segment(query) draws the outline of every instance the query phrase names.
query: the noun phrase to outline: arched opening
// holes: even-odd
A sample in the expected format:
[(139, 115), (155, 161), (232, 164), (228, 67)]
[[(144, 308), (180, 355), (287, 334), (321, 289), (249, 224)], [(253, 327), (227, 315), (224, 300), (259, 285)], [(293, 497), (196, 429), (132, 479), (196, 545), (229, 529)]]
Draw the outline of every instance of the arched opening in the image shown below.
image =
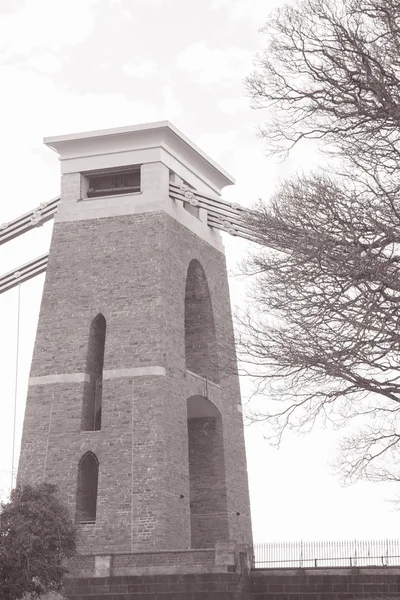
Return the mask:
[(224, 452), (221, 415), (217, 408), (207, 399), (202, 396), (191, 396), (187, 402), (190, 502), (191, 532), (191, 548), (206, 548), (213, 547), (217, 541), (229, 539)]
[(79, 464), (78, 471), (77, 491), (76, 500), (76, 523), (94, 523), (96, 520), (97, 494), (98, 484), (98, 477), (99, 465), (96, 456), (91, 452), (87, 452), (82, 458)]
[(81, 429), (85, 431), (101, 430), (102, 397), (102, 385), (106, 330), (106, 321), (103, 315), (99, 313), (92, 321), (90, 329), (86, 362), (85, 373), (90, 376), (90, 380), (84, 384), (84, 388)]
[(207, 280), (203, 268), (197, 260), (192, 260), (188, 268), (185, 293), (185, 346), (186, 368), (194, 373), (219, 384), (219, 370), (215, 326), (212, 305)]

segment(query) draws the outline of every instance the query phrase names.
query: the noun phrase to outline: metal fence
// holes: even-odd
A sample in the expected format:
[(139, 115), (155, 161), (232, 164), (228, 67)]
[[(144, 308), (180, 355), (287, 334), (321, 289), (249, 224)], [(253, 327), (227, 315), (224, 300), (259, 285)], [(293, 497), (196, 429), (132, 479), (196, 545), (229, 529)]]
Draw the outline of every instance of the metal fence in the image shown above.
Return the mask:
[(257, 569), (278, 568), (310, 568), (333, 567), (388, 566), (400, 566), (400, 540), (354, 540), (352, 541), (311, 541), (268, 543), (258, 543), (253, 545), (253, 567)]

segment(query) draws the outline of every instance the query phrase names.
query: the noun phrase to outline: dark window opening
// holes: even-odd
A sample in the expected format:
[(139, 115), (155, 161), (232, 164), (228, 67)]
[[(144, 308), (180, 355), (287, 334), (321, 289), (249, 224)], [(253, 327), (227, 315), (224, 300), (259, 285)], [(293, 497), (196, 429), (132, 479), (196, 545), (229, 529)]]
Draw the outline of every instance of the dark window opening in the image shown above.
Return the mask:
[(205, 272), (199, 262), (195, 259), (190, 262), (187, 274), (185, 294), (185, 346), (186, 368), (206, 379), (218, 384), (220, 381), (216, 332), (211, 299)]
[(92, 321), (90, 329), (87, 356), (86, 360), (85, 373), (90, 376), (90, 380), (84, 383), (81, 430), (85, 431), (97, 431), (101, 429), (103, 370), (105, 345), (106, 327), (106, 320), (102, 314), (98, 314)]
[(140, 165), (122, 170), (106, 171), (86, 174), (89, 184), (87, 196), (89, 198), (138, 192), (141, 190), (141, 174)]
[(89, 452), (84, 455), (79, 464), (78, 471), (78, 477), (76, 503), (76, 523), (88, 524), (95, 523), (96, 519), (97, 498), (98, 480), (98, 475), (99, 467), (97, 458), (93, 453)]
[(226, 481), (224, 451), (221, 414), (211, 402), (202, 396), (193, 396), (188, 399), (187, 408), (190, 502), (191, 548), (214, 548), (216, 541), (229, 539)]

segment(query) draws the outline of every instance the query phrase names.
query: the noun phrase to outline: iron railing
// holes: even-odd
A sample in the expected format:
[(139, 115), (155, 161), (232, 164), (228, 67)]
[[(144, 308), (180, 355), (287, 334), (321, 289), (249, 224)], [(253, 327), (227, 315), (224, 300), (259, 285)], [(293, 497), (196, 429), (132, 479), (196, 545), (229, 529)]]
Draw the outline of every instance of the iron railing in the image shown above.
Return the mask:
[(285, 568), (310, 568), (333, 567), (388, 566), (400, 566), (400, 540), (353, 540), (351, 541), (313, 541), (257, 543), (253, 547), (253, 568), (258, 569)]

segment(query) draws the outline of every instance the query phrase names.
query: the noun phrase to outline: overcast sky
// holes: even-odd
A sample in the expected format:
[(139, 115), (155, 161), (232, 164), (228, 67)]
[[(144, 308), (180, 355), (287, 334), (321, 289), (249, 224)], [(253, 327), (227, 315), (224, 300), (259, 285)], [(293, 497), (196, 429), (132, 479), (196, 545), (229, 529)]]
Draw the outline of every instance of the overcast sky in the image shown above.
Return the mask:
[[(278, 180), (297, 168), (306, 169), (316, 156), (299, 151), (282, 165), (264, 158), (262, 144), (256, 137), (256, 127), (264, 118), (263, 112), (250, 110), (241, 79), (251, 71), (253, 55), (266, 43), (259, 31), (268, 12), (280, 1), (256, 0), (0, 0), (0, 129), (1, 189), (0, 225), (59, 194), (60, 183), (59, 166), (56, 154), (42, 145), (42, 137), (168, 119), (237, 179), (236, 186), (224, 189), (224, 198), (249, 206), (260, 196), (267, 200)], [(338, 435), (325, 430), (306, 437), (287, 436), (279, 452), (271, 448), (263, 437), (263, 426), (251, 425), (246, 432), (254, 536), (256, 541), (315, 539), (355, 539), (397, 537), (399, 514), (387, 500), (397, 492), (392, 486), (362, 483), (343, 489), (327, 463), (334, 457)], [(0, 296), (0, 348), (1, 382), (0, 428), (0, 490), (7, 495), (10, 485), (16, 358), (17, 289)], [(18, 375), (16, 467), (30, 364), (44, 275), (21, 287), (20, 358)], [(51, 232), (50, 223), (0, 249), (0, 272), (6, 272), (48, 251)], [(229, 268), (231, 273), (246, 250), (246, 241), (224, 236)], [(230, 277), (232, 305), (241, 305), (247, 282)], [(243, 384), (244, 402), (249, 393), (248, 385)]]

